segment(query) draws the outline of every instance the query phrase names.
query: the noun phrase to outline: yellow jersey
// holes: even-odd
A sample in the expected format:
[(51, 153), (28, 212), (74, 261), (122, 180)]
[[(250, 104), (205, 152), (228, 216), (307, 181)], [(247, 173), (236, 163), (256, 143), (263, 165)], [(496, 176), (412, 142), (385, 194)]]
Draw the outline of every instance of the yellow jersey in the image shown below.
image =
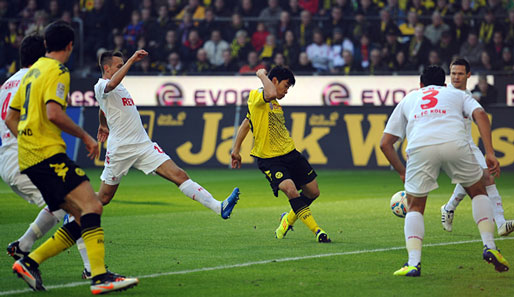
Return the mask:
[(53, 101), (60, 104), (64, 110), (67, 104), (66, 100), (70, 84), (70, 77), (69, 70), (57, 60), (45, 57), (40, 57), (38, 61), (31, 66), (28, 71), (22, 79), (20, 87), (9, 107), (20, 112), (20, 120), (18, 126), (18, 153), (20, 172), (58, 153), (65, 153), (66, 147), (61, 135), (61, 129), (47, 119), (46, 105), (48, 102)]
[(251, 90), (248, 100), (248, 111), (247, 115), (254, 138), (254, 145), (250, 155), (260, 158), (271, 158), (284, 155), (295, 149), (294, 142), (285, 126), (285, 121), (282, 108), (277, 100), (265, 101), (263, 88)]

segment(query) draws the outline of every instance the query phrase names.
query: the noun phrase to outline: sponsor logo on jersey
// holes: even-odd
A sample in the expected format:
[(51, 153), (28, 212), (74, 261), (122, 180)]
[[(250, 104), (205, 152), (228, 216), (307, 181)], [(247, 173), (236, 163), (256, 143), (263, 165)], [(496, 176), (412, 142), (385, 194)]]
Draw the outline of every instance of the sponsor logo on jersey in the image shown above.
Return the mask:
[(131, 98), (121, 98), (123, 105), (124, 106), (133, 106), (135, 105), (133, 99)]

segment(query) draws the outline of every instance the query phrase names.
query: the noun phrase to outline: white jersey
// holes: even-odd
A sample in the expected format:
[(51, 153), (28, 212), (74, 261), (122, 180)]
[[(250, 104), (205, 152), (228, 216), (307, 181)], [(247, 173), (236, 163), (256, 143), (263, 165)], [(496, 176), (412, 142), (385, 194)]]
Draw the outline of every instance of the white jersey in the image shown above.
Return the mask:
[(8, 111), (10, 101), (16, 93), (20, 85), (21, 80), (28, 70), (28, 68), (21, 69), (12, 76), (1, 86), (0, 91), (0, 104), (1, 108), (0, 129), (1, 143), (0, 152), (3, 152), (5, 148), (10, 145), (16, 145), (17, 141), (10, 131), (5, 123), (6, 116)]
[(482, 107), (479, 103), (463, 91), (452, 88), (437, 86), (428, 86), (415, 91), (410, 92), (395, 108), (389, 119), (384, 132), (403, 138), (407, 138), (408, 141), (407, 150), (425, 146), (444, 143), (459, 140), (468, 141), (468, 134), (464, 122), (463, 117), (471, 118), (474, 110)]
[[(464, 117), (464, 121), (466, 133), (468, 136), (468, 142), (474, 144), (475, 146), (475, 143), (474, 143), (471, 131), (472, 125), (472, 117)], [(471, 96), (472, 96), (472, 94), (469, 90), (465, 89), (467, 90), (460, 90)], [(449, 84), (448, 87), (454, 88), (456, 89), (453, 85)]]
[(104, 91), (109, 80), (100, 78), (94, 88), (96, 98), (99, 103), (101, 109), (105, 114), (109, 130), (109, 136), (107, 142), (107, 147), (108, 151), (113, 151), (119, 147), (147, 142), (151, 141), (143, 127), (139, 113), (130, 94), (121, 83), (114, 89), (106, 94)]

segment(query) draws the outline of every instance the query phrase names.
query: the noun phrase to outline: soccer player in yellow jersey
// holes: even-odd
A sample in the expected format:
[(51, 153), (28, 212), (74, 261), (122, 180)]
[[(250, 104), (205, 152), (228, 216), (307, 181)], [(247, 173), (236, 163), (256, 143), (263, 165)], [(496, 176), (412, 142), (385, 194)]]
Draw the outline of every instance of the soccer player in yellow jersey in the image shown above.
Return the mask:
[(292, 209), (289, 213), (283, 213), (279, 227), (275, 230), (276, 238), (282, 239), (291, 228), (298, 218), (315, 234), (317, 242), (331, 242), (329, 236), (317, 224), (313, 217), (309, 206), (319, 195), (319, 188), (316, 179), (316, 173), (304, 156), (295, 149), (294, 143), (286, 127), (282, 108), (278, 101), (286, 95), (289, 87), (295, 84), (294, 74), (287, 68), (277, 66), (271, 70), (268, 76), (265, 69), (258, 70), (256, 74), (263, 84), (263, 88), (252, 90), (249, 95), (247, 116), (239, 128), (231, 155), (232, 161), (232, 168), (241, 168), (240, 148), (243, 141), (251, 128), (254, 139), (254, 146), (250, 154), (257, 159), (258, 167), (265, 175), (270, 183), (274, 195), (278, 197), (278, 191), (282, 190), (288, 198)]
[(50, 210), (63, 209), (75, 217), (75, 221), (63, 225), (52, 237), (28, 255), (16, 261), (13, 266), (13, 271), (35, 291), (44, 290), (38, 266), (44, 261), (70, 247), (82, 236), (86, 246), (91, 265), (93, 278), (91, 288), (93, 294), (106, 293), (131, 287), (137, 285), (138, 280), (134, 278), (127, 278), (106, 271), (104, 261), (104, 234), (100, 224), (102, 205), (94, 192), (84, 171), (68, 158), (65, 152), (66, 147), (61, 135), (62, 130), (83, 140), (91, 158), (99, 154), (97, 142), (86, 132), (72, 121), (65, 113), (67, 95), (69, 91), (70, 77), (69, 70), (62, 64), (67, 62), (73, 49), (74, 31), (66, 22), (58, 21), (47, 26), (44, 34), (46, 50), (46, 55), (34, 63), (22, 79), (20, 87), (12, 101), (6, 119), (6, 124), (18, 141), (19, 161), (20, 171), (28, 176), (40, 191)]

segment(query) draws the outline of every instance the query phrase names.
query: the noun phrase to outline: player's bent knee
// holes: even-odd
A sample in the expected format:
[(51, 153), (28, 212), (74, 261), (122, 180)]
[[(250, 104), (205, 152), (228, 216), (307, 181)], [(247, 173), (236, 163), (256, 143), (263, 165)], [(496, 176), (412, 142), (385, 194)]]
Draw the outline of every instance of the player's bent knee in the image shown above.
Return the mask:
[[(88, 203), (87, 207), (88, 213), (95, 213), (101, 215), (103, 211), (103, 203), (101, 202), (97, 199), (93, 199)], [(83, 213), (85, 212), (84, 210)]]
[(315, 190), (317, 191), (312, 192), (309, 198), (313, 200), (318, 198), (320, 196), (320, 192), (319, 190)]
[(465, 187), (466, 191), (472, 200), (474, 196), (480, 195), (487, 195), (487, 193), (485, 189), (485, 187), (481, 180), (468, 187)]
[(489, 186), (495, 184), (495, 181), (494, 176), (493, 176), (486, 170), (484, 170), (484, 175), (483, 173), (482, 181), (484, 185), (485, 186)]
[(113, 195), (110, 195), (106, 193), (102, 194), (104, 195), (99, 196), (99, 199), (102, 204), (102, 205), (106, 205), (109, 204), (113, 197)]
[(188, 174), (183, 170), (184, 169), (178, 168), (178, 170), (175, 177), (176, 177), (178, 183), (181, 184), (187, 180), (189, 179), (189, 178)]

